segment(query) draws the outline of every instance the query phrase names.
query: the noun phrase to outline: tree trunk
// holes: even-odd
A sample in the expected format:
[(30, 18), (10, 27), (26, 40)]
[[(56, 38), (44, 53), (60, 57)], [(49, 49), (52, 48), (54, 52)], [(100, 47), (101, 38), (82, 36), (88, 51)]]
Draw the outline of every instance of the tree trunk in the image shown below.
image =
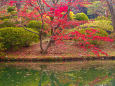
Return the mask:
[(20, 3), (21, 0), (17, 0), (16, 4), (17, 12), (17, 19), (20, 23), (21, 25), (21, 18), (19, 14), (20, 14), (21, 5), (21, 1)]
[(106, 0), (107, 4), (111, 14), (112, 23), (114, 30), (115, 33), (115, 11), (113, 7), (112, 0)]
[[(43, 46), (42, 42), (43, 44), (42, 40), (43, 41), (42, 37), (43, 33), (42, 31), (43, 31), (44, 22), (43, 19), (43, 15), (41, 15), (42, 23), (41, 29), (39, 33), (39, 37), (40, 43), (41, 53), (44, 52), (44, 51), (42, 44)], [(38, 29), (39, 29), (39, 28), (38, 27)]]
[(50, 39), (50, 40), (45, 48), (42, 53), (43, 54), (47, 54), (47, 51), (48, 49), (54, 41), (55, 40)]
[(44, 50), (42, 46), (42, 32), (40, 31), (39, 36), (40, 44), (41, 54)]

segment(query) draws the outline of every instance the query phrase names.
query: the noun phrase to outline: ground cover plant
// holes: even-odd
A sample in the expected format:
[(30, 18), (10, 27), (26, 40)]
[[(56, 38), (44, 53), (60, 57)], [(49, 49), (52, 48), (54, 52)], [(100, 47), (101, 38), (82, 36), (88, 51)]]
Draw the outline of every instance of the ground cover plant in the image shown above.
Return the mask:
[[(80, 9), (77, 9), (77, 5), (84, 6), (86, 6), (83, 4), (91, 4), (87, 1), (80, 2), (82, 1), (79, 0), (75, 0), (74, 2), (71, 0), (67, 0), (62, 2), (58, 0), (54, 0), (50, 2), (48, 2), (44, 0), (36, 0), (18, 1), (11, 1), (7, 3), (12, 6), (16, 6), (17, 10), (17, 21), (21, 21), (17, 24), (16, 25), (15, 23), (16, 27), (20, 27), (24, 29), (26, 30), (24, 31), (32, 32), (29, 34), (35, 34), (39, 36), (38, 38), (40, 42), (39, 43), (40, 51), (42, 54), (46, 54), (48, 53), (48, 49), (52, 46), (63, 44), (64, 45), (60, 48), (62, 49), (66, 49), (66, 45), (65, 45), (68, 40), (72, 42), (74, 41), (72, 40), (77, 40), (77, 44), (85, 51), (89, 50), (94, 53), (94, 54), (99, 56), (101, 54), (107, 55), (107, 53), (100, 49), (96, 47), (94, 41), (98, 41), (113, 42), (112, 38), (111, 40), (107, 35), (94, 35), (103, 32), (101, 33), (107, 33), (103, 31), (102, 31), (103, 27), (99, 27), (101, 26), (100, 23), (105, 22), (108, 28), (107, 29), (107, 30), (113, 28), (111, 27), (113, 26), (108, 24), (109, 20), (107, 22), (104, 20), (96, 20), (93, 27), (90, 22), (90, 21), (87, 16), (83, 13), (78, 13), (74, 15), (74, 13), (72, 13), (72, 8), (76, 8), (76, 10), (78, 10)], [(79, 26), (84, 24), (85, 25), (84, 23), (88, 24), (90, 26), (86, 26), (90, 29), (85, 29), (82, 34), (82, 32), (80, 32), (80, 30)], [(76, 30), (66, 33), (65, 34), (65, 30), (70, 29), (72, 29), (71, 25), (72, 26), (77, 26)], [(44, 47), (43, 44), (43, 43), (44, 39), (48, 39), (47, 44), (46, 42)], [(78, 17), (76, 21), (76, 16), (77, 14), (82, 15), (86, 17), (81, 17), (77, 16)], [(27, 27), (29, 27), (35, 30), (35, 28), (38, 32), (33, 31), (28, 29)], [(45, 37), (44, 36), (44, 32), (45, 34), (49, 34)], [(80, 22), (78, 18), (80, 18), (81, 21)], [(97, 26), (95, 26), (96, 23)], [(18, 3), (18, 7), (17, 5)], [(90, 39), (90, 43), (89, 41)], [(21, 20), (18, 20), (19, 19)], [(92, 41), (94, 42), (91, 42)]]

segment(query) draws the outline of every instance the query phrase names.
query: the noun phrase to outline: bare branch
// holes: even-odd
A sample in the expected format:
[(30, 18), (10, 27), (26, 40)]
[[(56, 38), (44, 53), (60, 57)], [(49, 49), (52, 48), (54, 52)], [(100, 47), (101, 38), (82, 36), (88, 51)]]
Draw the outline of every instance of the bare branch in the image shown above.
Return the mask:
[(25, 28), (24, 26), (19, 26), (22, 27), (26, 30), (35, 34), (39, 35), (39, 33), (34, 32)]

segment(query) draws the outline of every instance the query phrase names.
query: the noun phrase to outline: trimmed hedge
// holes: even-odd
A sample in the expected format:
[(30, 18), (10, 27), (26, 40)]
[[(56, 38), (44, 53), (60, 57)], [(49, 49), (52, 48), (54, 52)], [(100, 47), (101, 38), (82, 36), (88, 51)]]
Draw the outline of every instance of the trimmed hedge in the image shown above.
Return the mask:
[(74, 19), (79, 20), (83, 20), (88, 21), (89, 20), (88, 16), (84, 13), (77, 13), (76, 15), (75, 13)]
[[(16, 49), (20, 48), (18, 47), (28, 46), (33, 42), (37, 42), (38, 40), (38, 35), (35, 34), (28, 31), (24, 30), (24, 28), (20, 27), (4, 27), (6, 28), (1, 28), (0, 31), (0, 37), (4, 38), (3, 39), (2, 42), (4, 46), (4, 48), (8, 49), (7, 50), (11, 48)], [(32, 31), (37, 32), (35, 31), (30, 28), (26, 28)]]

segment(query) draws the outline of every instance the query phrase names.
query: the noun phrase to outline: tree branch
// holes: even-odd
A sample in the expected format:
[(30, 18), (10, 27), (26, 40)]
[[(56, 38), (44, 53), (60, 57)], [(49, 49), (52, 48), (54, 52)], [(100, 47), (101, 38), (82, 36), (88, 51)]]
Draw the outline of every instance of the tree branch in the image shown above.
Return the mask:
[(35, 34), (39, 35), (39, 33), (34, 32), (25, 28), (24, 26), (19, 26), (22, 27), (26, 30)]

